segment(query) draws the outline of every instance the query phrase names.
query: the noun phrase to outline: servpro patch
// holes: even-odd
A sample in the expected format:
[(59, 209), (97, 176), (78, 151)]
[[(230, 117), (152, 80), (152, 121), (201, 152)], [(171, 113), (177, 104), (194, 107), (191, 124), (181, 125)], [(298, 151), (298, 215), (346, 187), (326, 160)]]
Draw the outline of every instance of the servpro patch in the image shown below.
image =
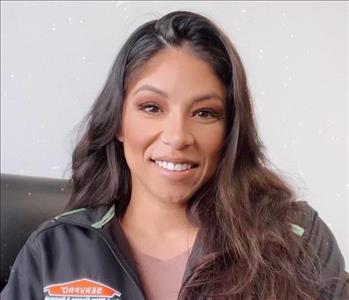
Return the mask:
[(89, 279), (84, 278), (82, 279), (76, 280), (63, 283), (54, 284), (44, 287), (45, 300), (120, 300), (121, 293), (118, 291), (106, 285)]

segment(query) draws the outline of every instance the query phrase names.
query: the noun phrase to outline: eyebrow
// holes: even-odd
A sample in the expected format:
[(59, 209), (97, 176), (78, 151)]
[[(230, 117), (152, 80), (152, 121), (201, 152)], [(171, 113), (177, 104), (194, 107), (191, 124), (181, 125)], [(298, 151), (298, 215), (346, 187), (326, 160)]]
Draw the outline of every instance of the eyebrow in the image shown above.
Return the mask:
[[(167, 93), (153, 86), (149, 85), (143, 85), (132, 94), (134, 95), (141, 91), (146, 90), (154, 92), (166, 98), (168, 98), (169, 97)], [(214, 92), (210, 92), (210, 93), (196, 97), (193, 100), (193, 102), (198, 102), (213, 98), (217, 98), (218, 99), (223, 103), (224, 103), (224, 101), (223, 97), (218, 94)]]

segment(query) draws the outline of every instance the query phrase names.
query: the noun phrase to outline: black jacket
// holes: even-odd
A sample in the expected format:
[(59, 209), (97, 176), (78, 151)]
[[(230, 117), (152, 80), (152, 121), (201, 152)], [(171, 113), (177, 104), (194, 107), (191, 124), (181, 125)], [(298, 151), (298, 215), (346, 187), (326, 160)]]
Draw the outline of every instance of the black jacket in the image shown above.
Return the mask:
[[(129, 255), (130, 249), (127, 241), (120, 227), (111, 226), (111, 220), (116, 217), (114, 205), (109, 208), (101, 207), (94, 209), (80, 209), (65, 213), (43, 223), (31, 235), (17, 257), (10, 274), (9, 280), (1, 294), (1, 300), (21, 300), (30, 299), (61, 300), (96, 299), (145, 300), (144, 293), (134, 264)], [(339, 300), (349, 299), (348, 286), (344, 285), (349, 276), (344, 270), (344, 260), (333, 234), (319, 217), (316, 211), (303, 201), (305, 214), (299, 224), (290, 224), (294, 233), (300, 235), (316, 249), (323, 263), (325, 279), (329, 281), (334, 278), (338, 279), (332, 289), (332, 295), (323, 293), (321, 299), (332, 300)], [(200, 246), (201, 242), (198, 234), (183, 277), (183, 281), (189, 273), (192, 266), (193, 258), (200, 255)], [(110, 230), (114, 230), (113, 236)]]

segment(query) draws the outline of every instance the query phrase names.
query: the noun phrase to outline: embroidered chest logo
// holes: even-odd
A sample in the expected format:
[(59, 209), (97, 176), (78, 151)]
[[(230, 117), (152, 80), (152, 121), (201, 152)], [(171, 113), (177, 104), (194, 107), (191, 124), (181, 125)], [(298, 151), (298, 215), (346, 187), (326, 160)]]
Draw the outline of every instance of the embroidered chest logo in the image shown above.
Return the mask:
[(44, 289), (45, 296), (45, 300), (121, 300), (120, 296), (122, 296), (120, 292), (108, 286), (95, 281), (88, 279), (84, 278), (78, 280), (46, 286)]

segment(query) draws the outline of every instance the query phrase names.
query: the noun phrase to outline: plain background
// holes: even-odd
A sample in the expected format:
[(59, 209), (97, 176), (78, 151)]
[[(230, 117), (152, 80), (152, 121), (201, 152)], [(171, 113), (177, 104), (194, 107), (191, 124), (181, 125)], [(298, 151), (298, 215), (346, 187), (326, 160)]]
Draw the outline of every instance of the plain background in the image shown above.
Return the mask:
[(206, 2), (196, 1), (176, 2), (70, 1), (7, 2), (1, 1), (1, 172), (6, 173), (57, 178), (68, 178), (70, 174), (71, 153), (76, 142), (78, 125), (101, 89), (118, 51), (131, 32), (148, 20), (158, 18), (165, 13), (178, 9), (189, 10), (204, 14), (215, 22), (229, 35), (241, 56), (246, 69), (260, 134), (266, 146), (268, 157), (296, 189), (300, 199), (308, 201), (319, 213), (335, 235), (346, 262), (346, 269), (349, 270), (348, 141), (348, 2), (259, 2)]

